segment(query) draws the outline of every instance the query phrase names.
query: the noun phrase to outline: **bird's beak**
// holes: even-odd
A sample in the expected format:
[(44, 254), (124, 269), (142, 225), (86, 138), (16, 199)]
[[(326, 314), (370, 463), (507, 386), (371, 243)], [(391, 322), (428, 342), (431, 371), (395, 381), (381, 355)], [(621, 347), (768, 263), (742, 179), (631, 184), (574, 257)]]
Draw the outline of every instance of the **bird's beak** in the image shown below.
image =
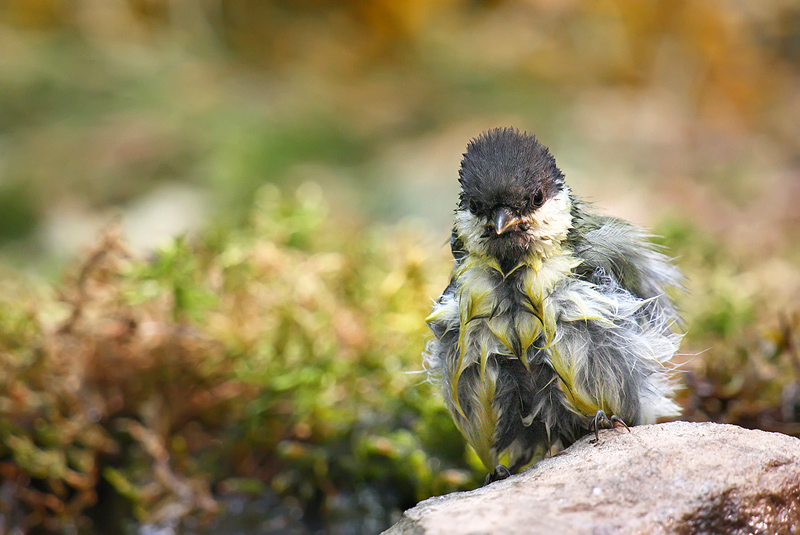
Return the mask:
[(501, 235), (511, 228), (520, 223), (520, 219), (516, 216), (507, 208), (500, 208), (495, 214), (493, 221), (495, 231), (497, 235)]

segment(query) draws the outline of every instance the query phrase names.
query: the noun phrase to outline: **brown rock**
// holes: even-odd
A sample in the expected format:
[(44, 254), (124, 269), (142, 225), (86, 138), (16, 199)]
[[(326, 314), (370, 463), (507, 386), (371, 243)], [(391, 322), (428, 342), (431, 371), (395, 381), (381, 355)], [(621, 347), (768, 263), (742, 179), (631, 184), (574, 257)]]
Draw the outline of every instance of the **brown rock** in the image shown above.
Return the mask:
[(388, 535), (483, 534), (681, 534), (800, 534), (800, 440), (781, 434), (747, 430), (735, 426), (709, 423), (672, 422), (665, 424), (633, 427), (630, 434), (620, 429), (601, 432), (599, 444), (591, 436), (585, 437), (559, 455), (541, 461), (520, 474), (478, 489), (429, 499), (406, 511), (400, 521), (384, 533)]

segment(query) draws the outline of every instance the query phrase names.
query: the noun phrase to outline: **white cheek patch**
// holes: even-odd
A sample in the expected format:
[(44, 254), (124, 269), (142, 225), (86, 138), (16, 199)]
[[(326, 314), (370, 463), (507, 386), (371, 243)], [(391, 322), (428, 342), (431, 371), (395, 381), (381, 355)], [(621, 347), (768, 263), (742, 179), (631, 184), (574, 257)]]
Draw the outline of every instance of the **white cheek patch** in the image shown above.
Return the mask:
[(487, 251), (483, 235), (488, 222), (476, 216), (467, 210), (457, 210), (455, 216), (455, 227), (457, 235), (460, 237), (467, 251), (472, 254), (485, 255)]
[(531, 215), (522, 219), (529, 227), (527, 233), (531, 238), (532, 247), (531, 252), (543, 258), (548, 258), (559, 251), (561, 242), (566, 239), (569, 231), (572, 227), (571, 202), (569, 195), (570, 191), (566, 186), (555, 196), (547, 201)]

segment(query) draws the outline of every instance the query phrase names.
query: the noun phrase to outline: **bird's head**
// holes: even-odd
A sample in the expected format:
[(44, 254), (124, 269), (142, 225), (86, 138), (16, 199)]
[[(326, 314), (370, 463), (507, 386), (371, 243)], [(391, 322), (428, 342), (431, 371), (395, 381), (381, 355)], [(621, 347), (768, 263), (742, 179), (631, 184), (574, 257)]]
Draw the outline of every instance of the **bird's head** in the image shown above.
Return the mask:
[(455, 225), (456, 232), (468, 252), (493, 256), (503, 265), (512, 267), (529, 255), (550, 256), (557, 252), (571, 227), (571, 205), (570, 193), (563, 176), (548, 149), (537, 141), (535, 137), (511, 128), (497, 128), (483, 133), (469, 143), (459, 171), (460, 193)]

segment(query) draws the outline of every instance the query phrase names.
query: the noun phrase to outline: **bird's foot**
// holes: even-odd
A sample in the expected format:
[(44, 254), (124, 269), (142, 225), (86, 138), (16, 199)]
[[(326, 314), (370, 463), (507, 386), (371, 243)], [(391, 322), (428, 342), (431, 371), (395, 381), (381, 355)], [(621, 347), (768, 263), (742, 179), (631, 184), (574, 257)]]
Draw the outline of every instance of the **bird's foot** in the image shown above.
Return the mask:
[(617, 427), (622, 426), (630, 432), (630, 428), (625, 423), (622, 419), (615, 415), (607, 416), (605, 412), (601, 409), (596, 414), (592, 421), (592, 428), (594, 431), (597, 441), (599, 441), (599, 429), (613, 429)]
[(493, 482), (505, 479), (509, 477), (511, 473), (507, 467), (501, 464), (496, 466), (494, 472), (487, 474), (486, 479), (485, 477), (484, 485), (487, 485)]

